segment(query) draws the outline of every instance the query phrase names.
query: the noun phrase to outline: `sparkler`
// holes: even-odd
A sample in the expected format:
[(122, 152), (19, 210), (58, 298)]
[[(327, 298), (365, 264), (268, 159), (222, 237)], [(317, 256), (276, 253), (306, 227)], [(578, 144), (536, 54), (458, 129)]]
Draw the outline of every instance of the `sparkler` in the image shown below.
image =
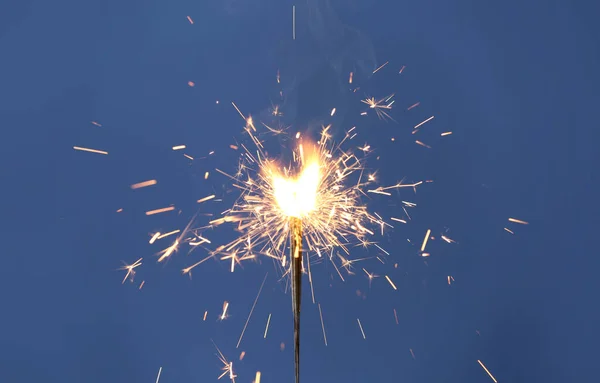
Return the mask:
[[(297, 134), (297, 146), (293, 151), (293, 160), (289, 166), (280, 166), (266, 155), (263, 142), (258, 139), (255, 126), (249, 116), (246, 120), (246, 130), (256, 148), (252, 151), (242, 144), (243, 152), (238, 171), (234, 176), (218, 171), (234, 180), (233, 185), (242, 190), (241, 196), (231, 209), (227, 210), (223, 216), (210, 222), (214, 226), (229, 222), (237, 223), (240, 236), (228, 244), (218, 247), (214, 254), (221, 254), (221, 260), (230, 261), (233, 269), (235, 264), (262, 255), (272, 258), (282, 267), (284, 275), (289, 276), (291, 285), (294, 332), (295, 380), (299, 383), (300, 361), (300, 328), (301, 294), (303, 266), (310, 267), (310, 253), (321, 258), (325, 255), (334, 266), (339, 275), (343, 278), (336, 263), (341, 260), (341, 267), (347, 269), (357, 260), (349, 260), (349, 246), (353, 243), (365, 246), (369, 244), (366, 237), (375, 233), (370, 227), (376, 225), (382, 228), (386, 225), (379, 215), (370, 213), (360, 199), (367, 194), (362, 188), (374, 181), (374, 176), (366, 174), (359, 158), (351, 151), (343, 151), (340, 145), (357, 134), (349, 131), (339, 145), (334, 145), (328, 132), (331, 126), (324, 127), (317, 143), (306, 142)], [(399, 184), (389, 188), (396, 188), (408, 186)], [(368, 152), (367, 145), (360, 152)]]

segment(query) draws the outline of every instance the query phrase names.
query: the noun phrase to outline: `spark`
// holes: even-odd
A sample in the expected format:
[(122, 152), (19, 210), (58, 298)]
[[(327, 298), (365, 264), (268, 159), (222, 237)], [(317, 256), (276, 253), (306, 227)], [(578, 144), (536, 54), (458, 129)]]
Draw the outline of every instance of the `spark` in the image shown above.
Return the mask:
[(514, 232), (507, 228), (505, 228), (503, 229), (511, 234), (514, 234)]
[(193, 157), (184, 153), (184, 156), (189, 159), (193, 161), (195, 159)]
[(422, 243), (421, 250), (419, 251), (423, 252), (425, 249), (429, 238), (431, 233), (431, 231), (429, 228), (426, 233), (425, 237)]
[(225, 376), (228, 376), (232, 383), (235, 383), (235, 378), (238, 376), (234, 374), (233, 366), (233, 362), (232, 361), (228, 361), (218, 347), (213, 343), (218, 352), (217, 356), (219, 360), (223, 365), (222, 369), (220, 369), (224, 372), (218, 377), (218, 381), (219, 380)]
[(242, 112), (240, 110), (237, 105), (233, 102), (231, 102), (233, 106), (243, 119), (246, 120), (246, 118)]
[(407, 110), (410, 110), (420, 105), (420, 102), (416, 102), (416, 103), (408, 107)]
[(418, 140), (415, 141), (418, 145), (431, 149), (431, 146), (428, 145)]
[(416, 130), (420, 128), (421, 126), (435, 118), (432, 116), (430, 117), (416, 125), (413, 129), (413, 134), (414, 134)]
[(139, 182), (141, 183), (132, 184), (130, 187), (135, 190), (136, 189), (142, 188), (158, 184), (156, 180), (147, 180), (149, 181)]
[(192, 24), (193, 26), (194, 22), (190, 16), (187, 16), (187, 20), (191, 23), (189, 24)]
[(224, 301), (223, 305), (222, 314), (220, 316), (220, 320), (222, 320), (226, 319), (227, 315), (227, 311), (229, 306), (229, 302), (228, 301)]
[(181, 150), (186, 148), (186, 145), (177, 145), (179, 146), (174, 146), (173, 145), (172, 150), (176, 151), (177, 150)]
[(349, 77), (349, 81), (348, 79), (349, 84), (352, 84), (353, 80), (353, 72), (350, 72)]
[(210, 172), (206, 171), (204, 177), (204, 178), (206, 181), (209, 177), (209, 173)]
[(145, 283), (145, 280), (143, 280), (140, 284), (138, 290), (141, 290)]
[(399, 324), (399, 323), (396, 309), (393, 309), (395, 321), (398, 326)]
[(361, 323), (359, 318), (357, 318), (357, 321), (361, 332), (364, 340), (365, 338), (366, 340), (366, 336), (365, 334)]
[(149, 241), (149, 244), (153, 244), (158, 238), (160, 236), (160, 232), (156, 232), (151, 238)]
[(380, 99), (376, 99), (372, 97), (361, 100), (362, 103), (367, 104), (369, 108), (373, 109), (378, 117), (383, 120), (388, 119), (395, 121), (385, 110), (391, 110), (394, 102), (393, 98), (395, 94), (390, 95)]
[(495, 383), (497, 383), (497, 380), (495, 378), (482, 362), (480, 360), (476, 360), (494, 382)]
[(242, 361), (245, 356), (246, 352), (245, 354), (245, 351), (243, 351), (240, 353), (239, 360)]
[(325, 345), (327, 346), (328, 345), (326, 335), (325, 329), (322, 312), (321, 308), (320, 303), (318, 305), (320, 317), (322, 328), (323, 336)]
[(163, 208), (147, 211), (145, 214), (148, 216), (157, 214), (171, 211), (175, 210), (175, 208), (174, 206), (170, 206), (170, 207)]
[(207, 260), (213, 258), (213, 255), (210, 255), (186, 268), (182, 269), (182, 274), (189, 274), (191, 278), (191, 270), (203, 263)]
[(448, 243), (456, 243), (456, 241), (444, 235), (441, 235), (442, 240), (443, 240)]
[(293, 31), (293, 40), (297, 39), (296, 38), (296, 9), (294, 4), (293, 7), (293, 21), (292, 19), (293, 23), (292, 23), (293, 25), (292, 27)]
[(119, 213), (123, 211), (123, 210), (124, 209), (120, 208), (115, 212)]
[(385, 277), (390, 284), (394, 290), (397, 290), (397, 288), (390, 278), (386, 275), (385, 276)]
[(176, 239), (172, 245), (161, 252), (162, 253), (158, 260), (159, 263), (166, 259), (168, 259), (172, 254), (172, 253), (176, 251), (179, 244), (179, 241), (177, 240)]
[(257, 371), (255, 377), (255, 379), (253, 383), (260, 383), (261, 377), (261, 372), (259, 371)]
[(452, 135), (453, 132), (449, 131), (447, 132), (445, 132), (441, 133), (441, 136), (445, 136)]
[(161, 234), (156, 238), (157, 240), (165, 238), (171, 235), (179, 233), (182, 230), (177, 229), (163, 234)]
[[(238, 348), (241, 342), (246, 329), (258, 300), (262, 291), (263, 287), (268, 275), (268, 273), (267, 272), (262, 282), (257, 295), (252, 306), (249, 314), (247, 318), (247, 319), (237, 343), (236, 348)], [(266, 331), (265, 333), (265, 338), (266, 336)]]
[(400, 68), (399, 73), (400, 75), (404, 70), (406, 66), (404, 65)]
[(192, 81), (188, 81), (187, 85), (190, 87), (194, 87), (195, 85), (196, 84)]
[(214, 194), (212, 195), (210, 195), (202, 198), (198, 200), (197, 199), (197, 203), (202, 203), (212, 199), (216, 197), (215, 196)]
[(102, 127), (103, 126), (99, 123), (95, 121), (91, 121), (92, 124), (98, 127)]
[(130, 279), (133, 283), (133, 279), (136, 273), (135, 268), (136, 268), (142, 265), (142, 262), (141, 262), (143, 258), (140, 258), (137, 260), (132, 264), (126, 264), (123, 262), (124, 264), (125, 265), (118, 269), (121, 270), (125, 270), (127, 271), (125, 276), (122, 281), (123, 285), (127, 279)]
[(451, 285), (452, 282), (454, 282), (454, 278), (452, 276), (448, 276), (447, 279), (448, 285)]
[(336, 112), (336, 108), (333, 108), (331, 111), (330, 115), (333, 116), (334, 116), (335, 112)]
[(388, 61), (386, 61), (386, 62), (377, 68), (372, 72), (374, 74), (384, 67), (390, 62)]
[(515, 223), (526, 225), (530, 224), (529, 223), (525, 221), (520, 220), (515, 218), (508, 218), (508, 221)]
[(206, 310), (203, 316), (203, 321), (206, 321), (207, 316), (208, 312), (207, 310)]
[(269, 313), (269, 314), (266, 325), (263, 338), (266, 339), (269, 327), (271, 317), (271, 313)]
[(155, 383), (159, 383), (160, 376), (162, 371), (162, 367), (160, 367), (158, 373)]
[(99, 154), (108, 155), (108, 152), (106, 151), (94, 149), (86, 148), (84, 147), (74, 146), (73, 149), (81, 151), (89, 152)]
[(405, 220), (393, 217), (389, 218), (394, 221), (395, 221), (406, 224), (408, 222)]

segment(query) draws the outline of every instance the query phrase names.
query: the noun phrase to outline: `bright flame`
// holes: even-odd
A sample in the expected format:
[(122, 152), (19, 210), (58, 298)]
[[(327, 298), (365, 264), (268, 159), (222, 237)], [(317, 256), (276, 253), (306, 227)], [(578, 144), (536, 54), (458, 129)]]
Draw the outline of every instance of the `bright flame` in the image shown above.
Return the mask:
[(319, 162), (317, 157), (313, 157), (305, 165), (300, 175), (296, 178), (287, 178), (279, 174), (273, 174), (273, 191), (275, 199), (279, 207), (286, 216), (300, 218), (304, 217), (317, 208), (318, 189), (321, 179)]

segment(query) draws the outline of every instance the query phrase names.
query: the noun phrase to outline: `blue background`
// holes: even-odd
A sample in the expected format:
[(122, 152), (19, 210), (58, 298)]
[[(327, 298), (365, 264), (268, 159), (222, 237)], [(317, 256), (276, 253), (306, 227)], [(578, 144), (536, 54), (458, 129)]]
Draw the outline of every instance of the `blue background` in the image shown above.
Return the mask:
[[(360, 118), (358, 144), (371, 143), (381, 157), (371, 163), (384, 185), (401, 180), (434, 179), (415, 195), (406, 190), (386, 201), (373, 201), (374, 209), (396, 215), (400, 199), (416, 202), (412, 223), (390, 232), (381, 241), (392, 254), (386, 267), (375, 262), (365, 267), (395, 280), (399, 290), (394, 292), (381, 276), (371, 286), (360, 270), (344, 284), (325, 265), (316, 271), (316, 293), (323, 310), (329, 345), (324, 347), (317, 308), (304, 290), (302, 374), (305, 382), (490, 382), (476, 360), (481, 359), (500, 382), (591, 382), (597, 379), (594, 355), (598, 338), (597, 259), (592, 241), (599, 230), (597, 200), (597, 127), (599, 39), (594, 2), (387, 1), (332, 3), (341, 21), (362, 33), (343, 54), (327, 43), (327, 30), (305, 45), (307, 7), (325, 7), (325, 3), (298, 3), (298, 40), (291, 45), (291, 1), (105, 1), (101, 2), (24, 0), (0, 4), (0, 152), (2, 261), (0, 265), (0, 382), (153, 382), (160, 365), (164, 367), (161, 382), (216, 381), (220, 367), (211, 338), (234, 364), (240, 382), (251, 382), (258, 369), (264, 382), (292, 382), (291, 314), (289, 300), (270, 263), (244, 265), (244, 272), (229, 273), (227, 264), (211, 261), (194, 270), (192, 281), (179, 270), (206, 255), (205, 249), (187, 256), (183, 250), (166, 265), (156, 265), (152, 255), (162, 247), (148, 245), (148, 233), (183, 228), (197, 210), (196, 199), (214, 193), (231, 201), (226, 180), (213, 169), (235, 170), (237, 154), (227, 147), (241, 138), (242, 121), (229, 103), (234, 100), (244, 112), (262, 115), (278, 90), (274, 73), (281, 68), (283, 80), (297, 80), (286, 108), (288, 123), (316, 124), (333, 102), (341, 111), (335, 122), (347, 130), (363, 106), (341, 92), (335, 76), (347, 76), (344, 66), (390, 63), (363, 85), (374, 97), (396, 92), (395, 124)], [(417, 249), (428, 227), (437, 236), (447, 229), (458, 245), (430, 243), (432, 255), (425, 265)], [(234, 347), (265, 272), (270, 272), (239, 350)], [(129, 263), (144, 256), (135, 284), (122, 284), (121, 260)], [(415, 144), (409, 128), (431, 115), (436, 116), (417, 137), (432, 146), (431, 151)], [(146, 218), (144, 211), (171, 204), (181, 211)], [(128, 185), (148, 179), (158, 179), (158, 186), (131, 192)], [(511, 225), (516, 235), (504, 232), (508, 216), (530, 221), (528, 226)], [(75, 151), (73, 145), (109, 150), (108, 157)], [(185, 143), (196, 160), (191, 163), (170, 147)], [(228, 205), (215, 203), (201, 207), (201, 213), (219, 213)], [(230, 319), (217, 321), (224, 300), (230, 301)], [(228, 233), (216, 231), (208, 236), (216, 243), (231, 239)], [(267, 340), (262, 337), (268, 313), (273, 313)], [(361, 318), (368, 339), (362, 339), (355, 318)], [(330, 64), (341, 57), (343, 70), (336, 71)], [(422, 104), (409, 112), (402, 110), (418, 100)], [(452, 136), (439, 138), (442, 131), (454, 131)], [(448, 287), (448, 274), (457, 281)], [(201, 160), (212, 149), (216, 155)]]

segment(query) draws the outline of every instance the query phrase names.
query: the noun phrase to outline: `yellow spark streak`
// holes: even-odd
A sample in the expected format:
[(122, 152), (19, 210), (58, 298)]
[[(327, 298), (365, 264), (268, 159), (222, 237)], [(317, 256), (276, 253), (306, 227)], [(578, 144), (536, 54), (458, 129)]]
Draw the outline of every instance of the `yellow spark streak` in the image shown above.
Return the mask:
[(322, 328), (323, 335), (324, 339), (324, 342), (327, 347), (327, 341), (325, 329), (320, 303), (318, 305), (320, 317)]
[(160, 236), (160, 232), (156, 232), (149, 241), (149, 244), (153, 244), (158, 238)]
[[(236, 348), (238, 348), (241, 342), (246, 329), (255, 307), (262, 291), (262, 289), (267, 278), (268, 274), (267, 272), (260, 287), (257, 295), (251, 309), (243, 329), (237, 343)], [(266, 331), (265, 333), (265, 338), (266, 336)]]
[(505, 228), (503, 229), (511, 234), (514, 234), (514, 232), (507, 228)]
[(353, 72), (350, 72), (349, 77), (349, 84), (352, 84), (353, 80)]
[(205, 180), (208, 179), (209, 175), (209, 173), (210, 172), (206, 171), (204, 177)]
[(389, 62), (390, 61), (386, 61), (386, 62), (372, 72), (374, 74), (381, 69), (386, 66)]
[(431, 146), (428, 145), (418, 140), (415, 141), (418, 145), (431, 149)]
[(160, 367), (158, 373), (155, 383), (159, 383), (160, 376), (162, 371), (162, 367)]
[(395, 285), (387, 275), (385, 275), (385, 277), (390, 284), (393, 288), (395, 290), (397, 290), (397, 287)]
[(255, 378), (254, 383), (260, 383), (261, 377), (261, 373), (262, 372), (258, 371), (257, 370)]
[(406, 224), (407, 222), (406, 220), (400, 219), (393, 217), (391, 217), (391, 220), (399, 222)]
[(198, 200), (197, 199), (197, 203), (202, 203), (212, 199), (215, 198), (215, 195), (209, 195), (209, 196), (202, 198)]
[(82, 147), (74, 146), (73, 149), (81, 151), (84, 151), (99, 154), (107, 155), (108, 153), (109, 152), (105, 151), (93, 149)]
[(148, 216), (157, 214), (170, 211), (172, 211), (176, 208), (173, 206), (169, 206), (171, 207), (162, 208), (149, 211), (148, 210), (145, 214)]
[(139, 286), (138, 290), (141, 290), (145, 283), (145, 279), (144, 282), (143, 280)]
[(184, 274), (184, 275), (189, 273), (191, 276), (191, 270), (199, 265), (203, 263), (207, 260), (214, 257), (212, 254), (208, 256), (192, 265), (186, 268), (182, 269), (182, 274)]
[(239, 357), (240, 362), (241, 361), (241, 359), (242, 361), (245, 356), (245, 351), (242, 351)]
[(416, 103), (407, 108), (407, 110), (410, 110), (420, 105), (420, 102), (416, 102)]
[(431, 233), (431, 231), (429, 228), (427, 231), (420, 250), (422, 253), (425, 250), (427, 243)]
[(96, 126), (100, 127), (103, 126), (99, 123), (95, 121), (91, 121), (92, 124)]
[(158, 262), (161, 262), (171, 256), (174, 251), (176, 250), (178, 245), (179, 245), (179, 241), (177, 239), (171, 246), (164, 250), (162, 255), (159, 257)]
[(143, 258), (140, 258), (137, 260), (132, 264), (128, 265), (129, 264), (123, 264), (125, 265), (118, 269), (121, 270), (126, 270), (127, 272), (123, 280), (122, 281), (122, 285), (129, 277), (132, 282), (136, 272), (133, 270), (143, 264), (141, 262)]
[(191, 25), (192, 24), (193, 26), (194, 23), (191, 17), (189, 16), (187, 16), (187, 18)]
[(444, 235), (441, 235), (442, 240), (446, 241), (448, 243), (455, 243), (457, 242), (452, 239)]
[(363, 328), (361, 324), (360, 319), (357, 318), (357, 321), (363, 337), (363, 339), (366, 339), (366, 336), (364, 332)]
[(203, 321), (206, 321), (207, 316), (208, 312), (207, 310), (206, 310), (203, 317)]
[(513, 218), (508, 218), (508, 221), (515, 223), (524, 224), (522, 225), (526, 225), (530, 224), (528, 222)]
[(246, 120), (246, 118), (234, 102), (232, 102), (232, 104), (233, 106), (243, 119)]
[(230, 148), (234, 150), (238, 150), (240, 148), (237, 146), (232, 144), (228, 146), (230, 147)]
[(182, 230), (177, 229), (170, 232), (163, 234), (160, 235), (156, 238), (158, 239), (162, 239), (169, 236), (180, 232)]
[(176, 151), (177, 150), (181, 150), (186, 148), (186, 145), (177, 145), (179, 146), (174, 146), (173, 145), (172, 150)]
[(194, 159), (194, 158), (186, 154), (184, 154), (185, 157), (193, 161)]
[(432, 116), (430, 117), (416, 125), (417, 126), (414, 126), (413, 130), (416, 130), (424, 124), (428, 122), (433, 119), (434, 119), (434, 116)]
[(141, 183), (132, 184), (130, 187), (135, 190), (136, 189), (142, 188), (158, 184), (156, 180), (147, 180), (149, 181), (139, 182)]
[(229, 302), (228, 301), (224, 301), (223, 305), (223, 309), (222, 313), (220, 317), (221, 320), (224, 320), (226, 317), (227, 311), (229, 306)]
[(333, 108), (331, 111), (330, 115), (333, 116), (334, 116), (335, 112), (336, 112), (336, 108)]
[(486, 372), (492, 380), (496, 383), (497, 383), (497, 380), (495, 378), (482, 362), (479, 360), (476, 361), (480, 364), (480, 365)]
[(266, 339), (269, 327), (271, 317), (271, 313), (269, 313), (268, 319), (266, 325), (264, 333), (264, 337), (262, 338)]
[(445, 132), (441, 133), (441, 136), (447, 136), (452, 134), (454, 132), (449, 131), (447, 132)]

